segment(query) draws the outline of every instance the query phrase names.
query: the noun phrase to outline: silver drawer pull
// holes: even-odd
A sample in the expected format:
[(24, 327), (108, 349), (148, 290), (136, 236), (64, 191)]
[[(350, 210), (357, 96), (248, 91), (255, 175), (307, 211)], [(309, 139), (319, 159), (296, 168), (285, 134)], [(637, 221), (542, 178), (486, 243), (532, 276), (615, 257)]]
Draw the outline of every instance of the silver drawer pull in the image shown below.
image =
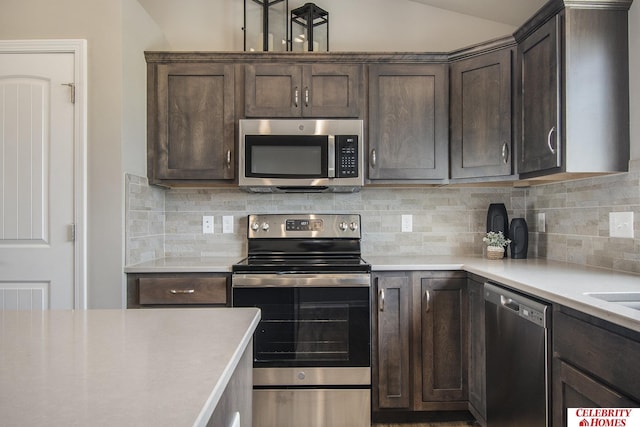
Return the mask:
[(371, 155), (370, 159), (371, 165), (372, 168), (376, 168), (377, 159), (376, 154), (376, 150), (374, 149), (371, 150)]
[(174, 295), (190, 294), (194, 294), (196, 290), (192, 289), (171, 289), (169, 292)]
[(297, 86), (294, 89), (294, 107), (298, 107), (299, 103), (299, 90)]
[(431, 298), (430, 292), (428, 289), (426, 290), (425, 291), (426, 307), (425, 311), (427, 314), (430, 310), (430, 308)]
[(379, 310), (380, 312), (384, 312), (384, 301), (385, 303), (384, 289), (380, 289), (379, 294)]

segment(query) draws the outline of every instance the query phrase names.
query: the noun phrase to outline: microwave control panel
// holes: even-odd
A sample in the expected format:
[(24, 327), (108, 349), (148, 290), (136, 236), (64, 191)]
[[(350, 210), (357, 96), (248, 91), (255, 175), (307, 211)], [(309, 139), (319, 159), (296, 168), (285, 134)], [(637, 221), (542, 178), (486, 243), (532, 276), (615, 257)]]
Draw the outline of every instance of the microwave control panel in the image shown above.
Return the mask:
[(352, 177), (358, 177), (358, 155), (358, 139), (357, 135), (335, 135), (336, 153), (336, 177), (343, 177), (347, 178)]

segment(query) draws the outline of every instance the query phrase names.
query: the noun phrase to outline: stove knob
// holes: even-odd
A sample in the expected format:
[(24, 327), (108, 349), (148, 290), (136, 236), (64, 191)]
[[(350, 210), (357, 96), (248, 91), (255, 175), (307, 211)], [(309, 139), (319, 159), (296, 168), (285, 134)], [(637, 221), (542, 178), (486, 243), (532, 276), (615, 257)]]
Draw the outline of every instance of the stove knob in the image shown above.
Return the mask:
[(358, 229), (358, 223), (354, 222), (351, 222), (349, 228), (353, 231), (357, 231)]
[(264, 231), (268, 231), (269, 229), (269, 224), (267, 222), (263, 222), (265, 223), (262, 223), (262, 230)]
[(260, 225), (256, 222), (251, 225), (251, 229), (254, 231), (257, 231), (259, 229)]
[(346, 231), (348, 228), (348, 224), (345, 222), (341, 222), (339, 225), (339, 229), (342, 231)]

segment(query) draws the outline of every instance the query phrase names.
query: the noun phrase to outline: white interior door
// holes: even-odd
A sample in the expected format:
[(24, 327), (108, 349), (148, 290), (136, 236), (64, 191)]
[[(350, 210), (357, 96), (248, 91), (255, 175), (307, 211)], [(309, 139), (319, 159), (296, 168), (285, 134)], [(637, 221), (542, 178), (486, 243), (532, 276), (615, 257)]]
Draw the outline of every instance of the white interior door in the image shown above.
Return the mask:
[(6, 53), (0, 51), (0, 310), (15, 309), (70, 309), (75, 307), (74, 204), (74, 106), (72, 95), (74, 80), (74, 53)]

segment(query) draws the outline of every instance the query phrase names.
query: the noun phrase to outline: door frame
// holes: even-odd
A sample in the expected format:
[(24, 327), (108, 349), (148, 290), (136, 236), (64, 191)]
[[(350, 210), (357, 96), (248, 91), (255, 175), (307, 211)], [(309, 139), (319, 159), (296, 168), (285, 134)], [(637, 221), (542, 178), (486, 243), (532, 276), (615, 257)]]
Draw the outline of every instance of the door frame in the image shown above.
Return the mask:
[(87, 167), (87, 41), (83, 39), (45, 39), (41, 40), (0, 40), (0, 53), (72, 53), (74, 57), (74, 74), (75, 92), (74, 115), (74, 191), (74, 219), (75, 229), (74, 252), (74, 309), (87, 309), (87, 227)]

